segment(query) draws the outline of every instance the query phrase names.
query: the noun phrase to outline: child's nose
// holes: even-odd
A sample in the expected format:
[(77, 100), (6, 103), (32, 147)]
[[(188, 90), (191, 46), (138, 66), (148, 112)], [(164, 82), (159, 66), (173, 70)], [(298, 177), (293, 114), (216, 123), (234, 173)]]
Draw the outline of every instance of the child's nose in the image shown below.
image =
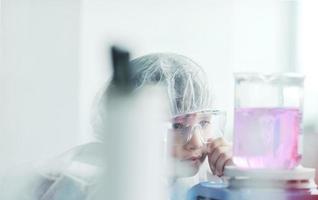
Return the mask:
[(192, 130), (192, 136), (189, 141), (186, 145), (186, 149), (189, 150), (195, 150), (201, 148), (203, 145), (201, 137), (201, 127), (194, 127)]

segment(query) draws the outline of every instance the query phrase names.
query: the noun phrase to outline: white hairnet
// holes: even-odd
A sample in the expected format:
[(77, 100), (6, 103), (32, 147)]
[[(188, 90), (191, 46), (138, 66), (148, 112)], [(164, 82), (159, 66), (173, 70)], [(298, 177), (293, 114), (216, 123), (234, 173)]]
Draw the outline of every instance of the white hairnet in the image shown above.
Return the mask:
[(212, 106), (212, 97), (210, 88), (207, 79), (203, 70), (200, 66), (190, 59), (184, 56), (175, 54), (163, 54), (152, 54), (137, 58), (131, 61), (132, 72), (134, 73), (133, 78), (133, 82), (135, 82), (137, 88), (143, 87), (144, 85), (151, 84), (162, 83), (166, 84), (169, 98), (171, 113), (173, 116), (210, 109)]
[[(137, 90), (148, 84), (163, 84), (168, 94), (170, 107), (171, 116), (174, 116), (211, 109), (212, 107), (212, 93), (205, 73), (201, 67), (189, 58), (181, 55), (169, 53), (158, 53), (154, 54), (151, 54), (137, 58), (131, 61), (130, 64), (132, 75), (132, 83), (134, 84), (134, 88)], [(93, 113), (92, 123), (96, 136), (99, 137), (103, 135), (104, 130), (104, 118), (106, 111), (105, 105), (108, 89), (104, 88), (100, 97), (97, 99), (96, 106)]]

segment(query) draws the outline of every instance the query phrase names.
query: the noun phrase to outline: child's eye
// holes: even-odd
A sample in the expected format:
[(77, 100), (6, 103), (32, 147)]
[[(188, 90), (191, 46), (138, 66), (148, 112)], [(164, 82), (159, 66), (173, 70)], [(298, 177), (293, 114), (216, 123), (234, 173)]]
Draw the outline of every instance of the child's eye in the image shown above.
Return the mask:
[(173, 123), (173, 129), (178, 130), (180, 130), (184, 128), (185, 126), (183, 124), (179, 123)]
[(204, 120), (199, 122), (201, 123), (200, 124), (202, 128), (205, 128), (210, 125), (210, 121)]

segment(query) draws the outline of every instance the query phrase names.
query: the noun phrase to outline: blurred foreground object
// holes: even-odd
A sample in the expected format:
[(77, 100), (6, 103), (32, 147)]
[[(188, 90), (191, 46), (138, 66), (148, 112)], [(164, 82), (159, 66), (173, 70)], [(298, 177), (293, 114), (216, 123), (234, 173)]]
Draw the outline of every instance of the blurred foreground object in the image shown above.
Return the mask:
[(159, 200), (166, 199), (166, 195), (164, 181), (163, 150), (164, 128), (161, 123), (165, 117), (164, 114), (168, 113), (166, 105), (166, 101), (165, 94), (160, 86), (148, 85), (136, 90), (131, 82), (132, 70), (129, 63), (129, 53), (124, 50), (112, 47), (112, 51), (114, 76), (107, 92), (105, 119), (104, 152), (106, 160), (107, 166), (102, 177), (100, 178), (96, 193), (91, 195), (91, 199), (96, 199), (100, 200), (105, 199), (121, 200), (125, 199), (140, 200), (155, 199)]

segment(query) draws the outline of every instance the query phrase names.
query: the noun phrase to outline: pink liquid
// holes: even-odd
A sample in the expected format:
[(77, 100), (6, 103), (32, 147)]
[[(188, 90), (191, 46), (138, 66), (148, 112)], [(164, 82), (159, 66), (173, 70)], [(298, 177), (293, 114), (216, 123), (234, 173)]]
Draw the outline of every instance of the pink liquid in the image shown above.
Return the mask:
[(293, 108), (240, 108), (235, 110), (234, 141), (234, 163), (238, 166), (244, 168), (260, 168), (283, 169), (291, 169), (299, 164), (301, 157), (298, 152), (298, 137), (300, 133), (301, 115), (299, 109)]

